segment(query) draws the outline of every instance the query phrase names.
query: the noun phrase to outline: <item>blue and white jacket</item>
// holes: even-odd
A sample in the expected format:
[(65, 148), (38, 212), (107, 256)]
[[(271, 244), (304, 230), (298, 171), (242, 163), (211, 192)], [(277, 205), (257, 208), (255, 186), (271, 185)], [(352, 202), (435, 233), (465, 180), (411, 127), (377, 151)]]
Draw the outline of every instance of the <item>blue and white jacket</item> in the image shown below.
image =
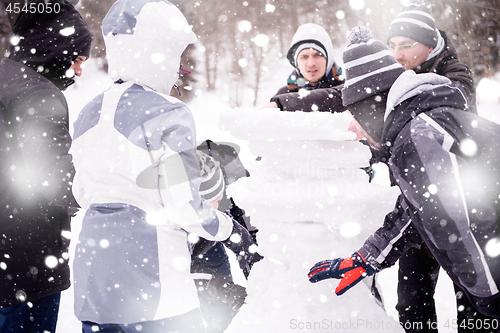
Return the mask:
[[(100, 323), (131, 323), (162, 319), (183, 314), (199, 306), (195, 284), (190, 275), (190, 254), (187, 241), (187, 233), (194, 234), (209, 240), (224, 240), (230, 235), (233, 223), (228, 216), (214, 209), (199, 196), (200, 171), (195, 152), (197, 148), (194, 121), (191, 113), (184, 103), (165, 94), (179, 67), (177, 60), (186, 46), (196, 40), (185, 19), (176, 7), (165, 1), (145, 1), (119, 0), (112, 8), (103, 22), (111, 77), (122, 79), (108, 90), (95, 98), (82, 110), (74, 126), (74, 143), (72, 149), (76, 171), (73, 192), (79, 204), (86, 210), (74, 260), (75, 314), (79, 320)], [(153, 33), (152, 27), (161, 27), (161, 33)], [(133, 58), (138, 64), (134, 67), (130, 67)], [(140, 74), (136, 73), (135, 67), (140, 67)], [(175, 22), (170, 26), (164, 22)]]

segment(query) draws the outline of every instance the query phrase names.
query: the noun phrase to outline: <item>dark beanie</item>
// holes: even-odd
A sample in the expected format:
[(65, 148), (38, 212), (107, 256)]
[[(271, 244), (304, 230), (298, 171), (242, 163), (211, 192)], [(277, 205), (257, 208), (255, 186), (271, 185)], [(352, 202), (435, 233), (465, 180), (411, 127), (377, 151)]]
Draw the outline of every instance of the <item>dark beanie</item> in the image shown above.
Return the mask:
[(217, 162), (210, 156), (198, 150), (197, 149), (196, 153), (199, 164), (201, 171), (201, 183), (199, 192), (202, 198), (209, 202), (212, 202), (218, 199), (222, 195), (225, 188), (225, 184), (223, 174), (218, 162)]
[(402, 11), (390, 25), (388, 33), (387, 42), (393, 37), (397, 36), (408, 37), (427, 46), (434, 48), (437, 46), (438, 37), (434, 19), (431, 14), (431, 8), (422, 1), (414, 0), (409, 6), (405, 7)]
[(395, 80), (405, 71), (405, 67), (398, 63), (386, 45), (380, 41), (373, 39), (370, 29), (365, 26), (360, 26), (353, 29), (349, 37), (350, 43), (343, 52), (344, 70), (346, 79), (342, 91), (343, 106), (348, 106), (355, 103), (390, 89)]
[[(13, 38), (17, 41), (9, 46), (9, 59), (22, 63), (36, 70), (60, 88), (64, 88), (66, 84), (65, 72), (69, 69), (73, 61), (79, 56), (90, 57), (91, 42), (93, 35), (86, 23), (73, 5), (65, 0), (51, 0), (50, 4), (53, 9), (58, 9), (51, 12), (36, 12), (22, 11), (15, 21), (13, 28)], [(45, 0), (33, 0), (34, 8), (44, 8)]]

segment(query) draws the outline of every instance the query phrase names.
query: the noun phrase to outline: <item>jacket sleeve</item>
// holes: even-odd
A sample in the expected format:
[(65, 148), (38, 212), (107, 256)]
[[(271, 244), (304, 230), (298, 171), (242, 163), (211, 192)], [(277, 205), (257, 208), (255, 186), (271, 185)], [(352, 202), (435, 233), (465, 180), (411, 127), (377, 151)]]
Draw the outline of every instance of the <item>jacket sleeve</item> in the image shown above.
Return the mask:
[(163, 123), (164, 130), (162, 135), (163, 153), (159, 160), (160, 187), (160, 195), (170, 222), (190, 233), (197, 235), (208, 240), (222, 241), (230, 236), (233, 226), (232, 219), (225, 214), (214, 209), (209, 203), (202, 199), (199, 193), (199, 189), (201, 182), (201, 173), (196, 155), (196, 141), (194, 123), (190, 112), (185, 105), (173, 111), (169, 112)]
[(410, 217), (409, 207), (404, 200), (404, 196), (400, 195), (397, 200), (395, 209), (386, 216), (382, 227), (378, 229), (375, 233), (366, 240), (359, 252), (374, 269), (380, 270), (391, 266), (407, 251), (413, 247), (419, 247), (422, 243), (422, 239), (412, 223)]
[[(440, 264), (453, 280), (458, 282), (472, 294), (481, 297), (488, 297), (498, 292), (497, 277), (498, 258), (487, 254), (487, 242), (496, 236), (497, 213), (491, 199), (496, 200), (498, 195), (489, 196), (490, 180), (486, 175), (493, 169), (489, 142), (476, 139), (478, 150), (472, 157), (468, 151), (463, 153), (456, 143), (454, 138), (432, 117), (432, 113), (421, 113), (416, 117), (398, 134), (398, 138), (395, 142), (390, 162), (390, 168), (404, 196), (404, 202), (408, 205), (411, 222)], [(455, 115), (455, 119), (445, 119), (446, 123), (458, 128), (466, 128), (468, 135), (474, 133), (470, 120), (474, 116), (461, 118), (457, 110), (449, 110), (447, 114), (449, 118)], [(490, 130), (488, 134), (490, 140), (494, 138)], [(440, 110), (439, 115), (445, 111)], [(481, 133), (482, 128), (476, 132)], [(392, 235), (391, 239), (397, 241)], [(487, 157), (483, 160), (484, 153)], [(402, 237), (408, 236), (403, 233)]]
[(283, 111), (302, 111), (306, 112), (315, 111), (342, 112), (347, 109), (342, 105), (341, 90), (337, 88), (318, 88), (320, 89), (308, 90), (304, 90), (300, 92), (294, 92), (279, 94), (271, 98), (271, 101), (277, 103), (279, 108)]
[(19, 123), (16, 128), (16, 135), (19, 149), (30, 180), (34, 186), (45, 198), (53, 206), (71, 207), (70, 213), (75, 212), (78, 205), (71, 191), (71, 187), (74, 174), (74, 169), (69, 151), (71, 144), (71, 139), (68, 127), (68, 114), (67, 105), (64, 97), (51, 90), (39, 90), (31, 94), (18, 106), (17, 111), (19, 118)]
[(450, 59), (450, 60), (442, 62), (438, 65), (444, 68), (437, 68), (437, 73), (441, 73), (452, 81), (452, 85), (458, 87), (462, 92), (466, 98), (469, 105), (469, 110), (477, 115), (476, 96), (476, 91), (472, 75), (468, 66), (457, 59)]

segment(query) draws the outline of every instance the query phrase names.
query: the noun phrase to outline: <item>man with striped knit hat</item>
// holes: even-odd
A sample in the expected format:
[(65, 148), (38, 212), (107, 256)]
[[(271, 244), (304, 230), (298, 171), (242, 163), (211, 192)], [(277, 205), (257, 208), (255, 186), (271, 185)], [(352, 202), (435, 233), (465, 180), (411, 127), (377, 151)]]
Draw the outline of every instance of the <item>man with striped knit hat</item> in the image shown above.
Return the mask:
[[(343, 53), (346, 81), (342, 93), (343, 101), (379, 151), (378, 161), (387, 164), (394, 182), (402, 190), (394, 210), (386, 215), (383, 225), (350, 257), (321, 261), (310, 269), (309, 278), (312, 283), (331, 278), (341, 279), (335, 291), (340, 296), (367, 276), (391, 266), (412, 248), (418, 248), (425, 244), (433, 256), (455, 284), (462, 289), (461, 296), (467, 298), (477, 311), (492, 318), (500, 318), (500, 252), (492, 247), (500, 241), (498, 236), (500, 207), (498, 200), (500, 181), (497, 170), (500, 166), (500, 160), (495, 153), (500, 145), (500, 126), (467, 111), (468, 101), (462, 90), (446, 77), (432, 73), (417, 74), (401, 66), (383, 43), (372, 38), (371, 33), (365, 26), (353, 30), (350, 44)], [(490, 326), (494, 319), (468, 320), (463, 328), (470, 332), (481, 328), (478, 324), (490, 323), (488, 331), (496, 331), (497, 327)], [(437, 329), (437, 322), (414, 322), (409, 327), (426, 333)]]
[[(454, 86), (458, 87), (462, 91), (468, 102), (468, 112), (477, 113), (474, 81), (468, 66), (458, 60), (457, 52), (445, 32), (437, 29), (430, 7), (420, 0), (414, 0), (409, 6), (404, 8), (391, 23), (388, 30), (387, 43), (396, 60), (408, 70), (412, 70), (418, 73), (435, 73), (449, 78)], [(398, 302), (396, 306), (401, 322), (436, 322), (437, 318), (434, 297), (434, 293), (439, 272), (439, 265), (425, 245), (418, 249), (414, 248), (406, 253), (399, 261), (398, 284)], [(482, 318), (480, 313), (474, 310), (465, 297), (457, 297), (457, 315), (459, 322), (469, 319), (476, 320)], [(455, 284), (455, 292), (459, 295), (463, 294)], [(406, 332), (416, 332), (410, 329)]]

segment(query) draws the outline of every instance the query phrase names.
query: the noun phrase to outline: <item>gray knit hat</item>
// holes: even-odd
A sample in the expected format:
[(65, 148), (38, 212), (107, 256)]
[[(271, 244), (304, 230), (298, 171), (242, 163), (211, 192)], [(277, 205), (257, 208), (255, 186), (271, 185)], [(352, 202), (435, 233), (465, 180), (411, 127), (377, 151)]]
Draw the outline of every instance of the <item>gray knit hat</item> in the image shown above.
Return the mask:
[(196, 153), (201, 171), (201, 176), (202, 180), (199, 192), (202, 198), (209, 202), (212, 202), (219, 198), (222, 195), (225, 188), (225, 184), (223, 174), (218, 162), (216, 161), (210, 156), (198, 150), (197, 149)]
[(401, 13), (392, 22), (389, 27), (387, 42), (394, 36), (401, 36), (410, 38), (425, 45), (435, 48), (437, 46), (438, 36), (438, 31), (436, 30), (435, 21), (431, 14), (431, 8), (422, 1), (420, 0), (413, 0), (411, 4), (403, 9)]
[(346, 106), (350, 105), (390, 89), (395, 80), (405, 71), (405, 67), (398, 63), (386, 45), (380, 41), (373, 39), (370, 29), (365, 26), (360, 26), (353, 29), (349, 37), (350, 43), (343, 52), (344, 67), (346, 80), (342, 92), (343, 105)]

